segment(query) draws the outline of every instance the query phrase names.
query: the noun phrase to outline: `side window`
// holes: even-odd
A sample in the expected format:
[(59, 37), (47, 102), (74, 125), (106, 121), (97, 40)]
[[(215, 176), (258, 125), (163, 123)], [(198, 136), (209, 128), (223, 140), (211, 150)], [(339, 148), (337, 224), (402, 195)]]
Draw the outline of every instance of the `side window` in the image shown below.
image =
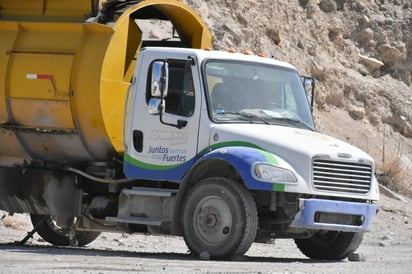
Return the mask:
[(190, 65), (185, 61), (169, 61), (169, 70), (168, 95), (166, 99), (166, 112), (169, 113), (184, 116), (190, 116), (193, 114), (195, 105), (195, 96), (193, 80), (191, 69)]
[[(190, 64), (185, 60), (173, 60), (169, 59), (168, 62), (169, 73), (168, 90), (167, 96), (165, 99), (165, 112), (168, 113), (187, 117), (191, 116), (194, 112), (195, 104), (195, 96), (193, 80)], [(148, 81), (146, 96), (147, 102), (149, 101), (150, 97), (150, 79)], [(151, 73), (150, 71), (148, 76), (150, 77)]]

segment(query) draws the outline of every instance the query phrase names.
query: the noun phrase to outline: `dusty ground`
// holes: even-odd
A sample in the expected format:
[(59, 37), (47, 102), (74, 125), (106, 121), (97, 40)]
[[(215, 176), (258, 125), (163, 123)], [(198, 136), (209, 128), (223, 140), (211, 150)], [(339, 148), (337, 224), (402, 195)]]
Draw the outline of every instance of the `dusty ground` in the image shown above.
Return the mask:
[(412, 265), (412, 213), (411, 200), (403, 197), (400, 201), (382, 194), (381, 209), (374, 223), (373, 231), (366, 234), (363, 242), (357, 252), (363, 259), (359, 261), (315, 261), (307, 259), (295, 246), (293, 240), (277, 239), (274, 244), (253, 244), (245, 257), (238, 261), (206, 261), (195, 258), (188, 254), (188, 250), (181, 238), (175, 237), (105, 233), (87, 247), (79, 248), (56, 248), (41, 240), (37, 234), (24, 246), (15, 245), (15, 241), (21, 240), (31, 228), (28, 216), (19, 214), (12, 216), (7, 216), (5, 212), (0, 212), (3, 217), (0, 223), (0, 273), (108, 273), (141, 272), (187, 273), (318, 273), (411, 273)]

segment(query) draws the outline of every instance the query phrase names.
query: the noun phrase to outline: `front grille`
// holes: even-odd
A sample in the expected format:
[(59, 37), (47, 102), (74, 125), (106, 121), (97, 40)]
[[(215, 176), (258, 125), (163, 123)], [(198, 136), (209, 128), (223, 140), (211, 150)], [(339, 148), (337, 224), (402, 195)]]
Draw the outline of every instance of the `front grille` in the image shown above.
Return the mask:
[(372, 169), (371, 165), (359, 163), (338, 161), (319, 159), (315, 159), (313, 162), (313, 172), (312, 170), (314, 188), (319, 191), (340, 192), (358, 194), (365, 194), (369, 192), (372, 180)]

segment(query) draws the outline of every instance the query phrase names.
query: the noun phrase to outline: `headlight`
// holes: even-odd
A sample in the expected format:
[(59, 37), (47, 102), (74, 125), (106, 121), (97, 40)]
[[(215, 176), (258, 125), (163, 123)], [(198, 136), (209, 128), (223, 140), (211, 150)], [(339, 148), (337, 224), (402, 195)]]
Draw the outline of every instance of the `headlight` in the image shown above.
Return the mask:
[(253, 169), (254, 175), (255, 178), (259, 180), (273, 183), (280, 182), (286, 182), (293, 183), (297, 182), (297, 179), (295, 175), (289, 170), (276, 166), (265, 163), (260, 163), (255, 165)]

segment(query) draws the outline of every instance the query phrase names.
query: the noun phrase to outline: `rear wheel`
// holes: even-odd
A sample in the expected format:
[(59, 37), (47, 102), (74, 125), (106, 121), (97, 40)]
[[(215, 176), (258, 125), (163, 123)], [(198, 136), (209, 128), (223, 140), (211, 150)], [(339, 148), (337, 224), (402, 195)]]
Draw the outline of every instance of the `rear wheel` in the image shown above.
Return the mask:
[[(61, 246), (83, 246), (88, 244), (95, 240), (100, 234), (99, 232), (80, 231), (76, 231), (72, 237), (69, 236), (69, 229), (62, 227), (58, 225), (57, 219), (52, 216), (45, 215), (31, 214), (31, 221), (34, 227), (37, 227), (37, 233), (46, 241), (54, 245)], [(65, 218), (66, 225), (67, 224), (73, 223), (77, 220), (74, 218)], [(62, 222), (61, 218), (59, 218), (59, 222)]]
[(347, 257), (350, 253), (355, 251), (359, 246), (363, 238), (363, 232), (349, 232), (327, 231), (321, 231), (316, 233), (312, 237), (304, 239), (295, 239), (296, 244), (303, 254), (312, 259), (333, 260), (341, 260)]
[(253, 198), (244, 186), (226, 178), (209, 178), (201, 181), (189, 192), (183, 205), (183, 214), (182, 218), (184, 239), (187, 245), (193, 253), (198, 255), (205, 252), (212, 258), (228, 258), (235, 255), (243, 255), (249, 248), (255, 239), (257, 228), (257, 211)]

